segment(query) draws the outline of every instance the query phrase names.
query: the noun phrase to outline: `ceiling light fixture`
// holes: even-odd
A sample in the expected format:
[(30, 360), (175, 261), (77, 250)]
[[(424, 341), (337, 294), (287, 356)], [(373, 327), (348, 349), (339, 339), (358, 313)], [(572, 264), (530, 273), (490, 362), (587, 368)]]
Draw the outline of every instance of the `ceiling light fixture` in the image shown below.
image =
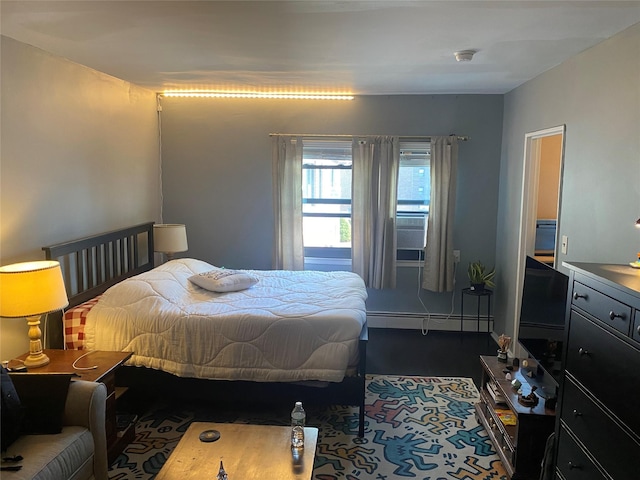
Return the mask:
[(197, 90), (199, 91), (181, 90), (169, 90), (162, 93), (162, 96), (169, 97), (213, 98), (251, 98), (280, 99), (296, 99), (319, 100), (353, 100), (355, 96), (348, 94), (322, 93), (307, 93), (285, 92), (235, 92), (213, 91)]
[(475, 50), (463, 50), (461, 51), (455, 52), (455, 57), (458, 62), (462, 62), (471, 61), (474, 55), (477, 51)]

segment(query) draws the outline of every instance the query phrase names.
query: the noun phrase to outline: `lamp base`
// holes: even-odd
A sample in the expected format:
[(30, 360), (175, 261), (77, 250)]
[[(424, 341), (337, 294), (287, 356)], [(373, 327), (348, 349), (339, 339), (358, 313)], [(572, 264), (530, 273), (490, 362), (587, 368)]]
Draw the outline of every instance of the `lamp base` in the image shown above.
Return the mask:
[(24, 364), (27, 368), (35, 368), (47, 365), (50, 361), (47, 355), (43, 353), (40, 325), (40, 316), (31, 316), (27, 318), (27, 323), (29, 327), (28, 333), (30, 341), (29, 354), (27, 358), (25, 359)]
[(48, 356), (42, 352), (38, 354), (30, 354), (24, 361), (25, 367), (30, 368), (35, 368), (43, 366), (49, 364), (50, 360)]

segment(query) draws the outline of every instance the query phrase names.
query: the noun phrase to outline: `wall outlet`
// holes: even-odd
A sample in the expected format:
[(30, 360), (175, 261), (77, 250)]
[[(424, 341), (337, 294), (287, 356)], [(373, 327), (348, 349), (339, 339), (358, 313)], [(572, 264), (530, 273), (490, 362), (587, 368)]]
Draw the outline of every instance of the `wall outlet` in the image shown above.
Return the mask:
[(561, 253), (563, 254), (567, 254), (568, 246), (568, 236), (564, 235), (561, 238)]
[(460, 261), (460, 250), (455, 250), (454, 249), (453, 254), (454, 263), (459, 263)]

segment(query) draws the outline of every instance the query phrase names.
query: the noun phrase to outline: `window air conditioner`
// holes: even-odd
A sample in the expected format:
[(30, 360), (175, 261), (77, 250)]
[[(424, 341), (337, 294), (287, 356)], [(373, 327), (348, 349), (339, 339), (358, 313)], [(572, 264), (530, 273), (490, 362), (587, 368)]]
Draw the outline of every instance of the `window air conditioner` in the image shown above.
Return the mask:
[(412, 215), (408, 216), (398, 216), (396, 221), (397, 241), (397, 249), (408, 250), (420, 250), (424, 248), (426, 239), (426, 215)]

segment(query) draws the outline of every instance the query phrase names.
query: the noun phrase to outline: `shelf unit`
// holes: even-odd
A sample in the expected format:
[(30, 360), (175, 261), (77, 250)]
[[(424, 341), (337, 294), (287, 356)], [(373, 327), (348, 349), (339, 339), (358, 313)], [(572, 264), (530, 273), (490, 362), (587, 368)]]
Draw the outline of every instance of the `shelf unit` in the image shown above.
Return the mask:
[[(515, 480), (523, 480), (538, 479), (547, 439), (554, 430), (555, 418), (555, 410), (545, 407), (545, 397), (555, 396), (555, 387), (545, 384), (543, 379), (525, 377), (528, 372), (513, 366), (511, 371), (506, 369), (509, 364), (498, 361), (497, 357), (479, 356), (482, 369), (480, 400), (475, 407), (477, 421), (483, 425), (510, 479)], [(517, 378), (522, 384), (521, 391), (523, 395), (528, 395), (535, 384), (539, 398), (538, 404), (530, 408), (518, 402), (518, 392), (511, 386), (511, 380), (506, 379), (506, 372), (510, 373), (513, 378)], [(505, 412), (510, 417), (515, 420), (515, 425), (506, 425), (501, 418), (501, 412)], [(491, 393), (491, 389), (498, 393), (498, 402)]]
[(121, 415), (118, 408), (118, 404), (121, 397), (127, 392), (127, 388), (115, 386), (115, 370), (99, 380), (107, 386), (107, 404), (105, 417), (106, 423), (107, 451), (107, 458), (110, 465), (113, 462), (129, 443), (135, 439), (135, 420), (131, 415), (126, 416), (132, 420), (123, 426), (119, 420)]

